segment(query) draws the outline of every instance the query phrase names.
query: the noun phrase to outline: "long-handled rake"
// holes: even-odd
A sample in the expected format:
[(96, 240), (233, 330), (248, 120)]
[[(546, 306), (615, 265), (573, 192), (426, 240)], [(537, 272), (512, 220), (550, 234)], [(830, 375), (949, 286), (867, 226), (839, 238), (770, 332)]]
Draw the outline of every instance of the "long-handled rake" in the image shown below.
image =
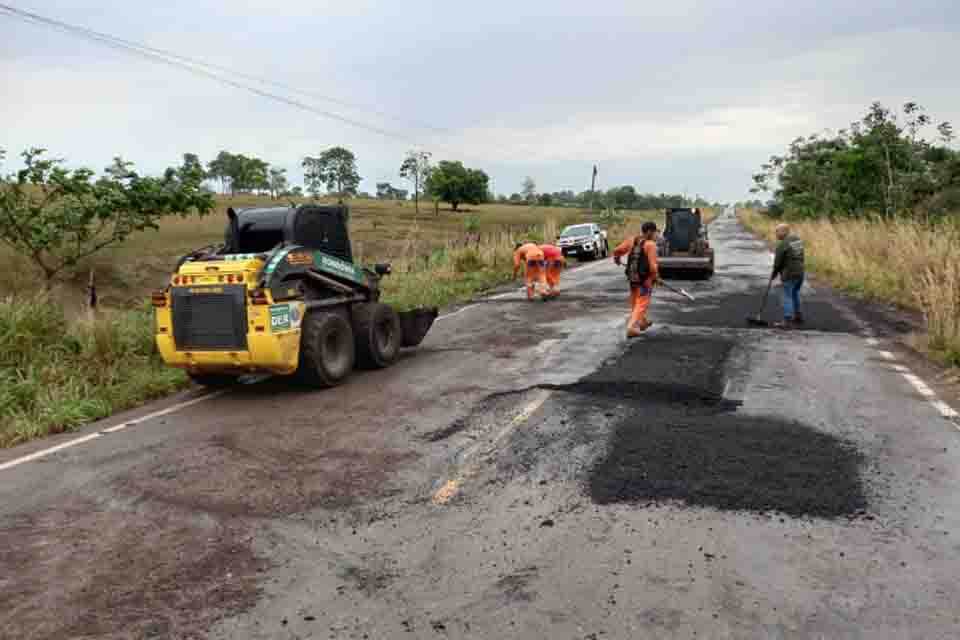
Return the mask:
[(659, 284), (665, 288), (686, 298), (691, 301), (695, 301), (694, 297), (682, 288), (680, 289), (675, 288), (666, 283), (661, 280)]

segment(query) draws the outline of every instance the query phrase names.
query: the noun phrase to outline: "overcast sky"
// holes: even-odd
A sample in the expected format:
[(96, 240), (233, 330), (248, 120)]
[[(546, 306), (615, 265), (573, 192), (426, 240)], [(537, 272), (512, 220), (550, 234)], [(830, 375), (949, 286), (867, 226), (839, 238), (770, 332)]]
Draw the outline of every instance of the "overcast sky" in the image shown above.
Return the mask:
[[(960, 87), (955, 66), (960, 57), (960, 3), (955, 0), (687, 0), (499, 1), (247, 0), (239, 3), (192, 0), (97, 2), (90, 0), (0, 0), (25, 10), (226, 67), (364, 108), (349, 108), (314, 97), (298, 96), (306, 104), (389, 131), (388, 137), (68, 35), (0, 15), (0, 144), (12, 157), (28, 146), (44, 146), (74, 164), (100, 169), (119, 154), (151, 173), (178, 162), (182, 152), (195, 152), (207, 161), (221, 149), (255, 155), (286, 169), (298, 184), (301, 158), (341, 144), (355, 151), (366, 191), (378, 181), (401, 182), (396, 173), (406, 149), (416, 146), (433, 152), (436, 159), (458, 159), (489, 172), (496, 193), (517, 192), (525, 175), (533, 176), (540, 191), (588, 189), (592, 163), (599, 164), (601, 187), (630, 183), (642, 191), (700, 193), (712, 199), (733, 200), (747, 196), (752, 171), (796, 136), (850, 124), (876, 99), (893, 106), (915, 99), (936, 119), (960, 123)], [(260, 87), (292, 97), (291, 91)]]

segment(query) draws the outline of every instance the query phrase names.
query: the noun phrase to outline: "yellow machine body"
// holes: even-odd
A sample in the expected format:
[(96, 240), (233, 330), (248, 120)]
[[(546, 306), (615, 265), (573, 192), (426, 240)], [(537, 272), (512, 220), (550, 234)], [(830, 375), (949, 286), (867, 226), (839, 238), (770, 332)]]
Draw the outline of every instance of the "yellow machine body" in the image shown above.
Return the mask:
[(170, 286), (163, 291), (164, 301), (159, 300), (159, 292), (154, 295), (157, 346), (163, 359), (168, 365), (184, 369), (194, 375), (238, 375), (253, 373), (292, 374), (298, 367), (302, 320), (306, 311), (303, 300), (274, 301), (272, 292), (255, 288), (266, 263), (258, 258), (240, 256), (236, 259), (207, 262), (193, 261), (184, 263), (171, 279)]

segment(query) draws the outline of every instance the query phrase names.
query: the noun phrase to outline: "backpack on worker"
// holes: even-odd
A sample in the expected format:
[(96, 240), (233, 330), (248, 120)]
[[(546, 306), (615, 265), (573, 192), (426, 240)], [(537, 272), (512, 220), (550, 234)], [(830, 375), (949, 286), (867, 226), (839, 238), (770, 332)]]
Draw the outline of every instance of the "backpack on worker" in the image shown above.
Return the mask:
[(650, 274), (650, 266), (648, 256), (644, 250), (644, 246), (647, 241), (639, 235), (635, 240), (629, 255), (626, 270), (626, 275), (631, 286), (642, 286)]

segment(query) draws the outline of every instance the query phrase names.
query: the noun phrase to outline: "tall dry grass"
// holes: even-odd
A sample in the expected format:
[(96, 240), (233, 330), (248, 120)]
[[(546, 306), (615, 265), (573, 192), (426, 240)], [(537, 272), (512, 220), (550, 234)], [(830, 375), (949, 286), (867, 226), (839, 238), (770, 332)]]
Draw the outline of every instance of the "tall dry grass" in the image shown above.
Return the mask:
[[(808, 269), (834, 286), (863, 298), (880, 300), (923, 312), (926, 323), (926, 344), (932, 352), (951, 364), (960, 366), (960, 226), (949, 224), (930, 224), (907, 219), (889, 220), (873, 219), (836, 221), (824, 220), (791, 223), (794, 230), (804, 239), (807, 249)], [(773, 243), (776, 221), (753, 211), (741, 211), (740, 218), (746, 226)]]

